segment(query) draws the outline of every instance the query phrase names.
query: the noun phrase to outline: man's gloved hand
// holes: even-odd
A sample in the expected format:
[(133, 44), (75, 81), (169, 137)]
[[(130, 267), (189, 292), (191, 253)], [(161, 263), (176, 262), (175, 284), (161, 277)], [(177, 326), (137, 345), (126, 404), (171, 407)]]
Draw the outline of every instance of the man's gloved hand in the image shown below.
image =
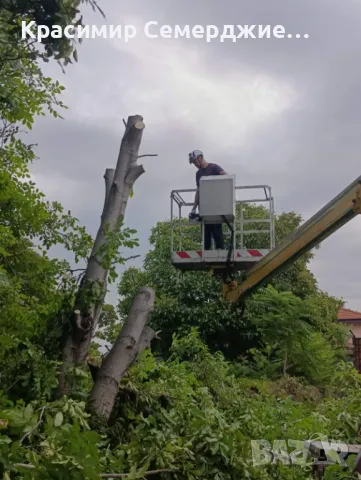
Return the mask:
[(192, 210), (189, 215), (189, 220), (196, 220), (200, 221), (199, 214), (196, 213), (195, 210)]

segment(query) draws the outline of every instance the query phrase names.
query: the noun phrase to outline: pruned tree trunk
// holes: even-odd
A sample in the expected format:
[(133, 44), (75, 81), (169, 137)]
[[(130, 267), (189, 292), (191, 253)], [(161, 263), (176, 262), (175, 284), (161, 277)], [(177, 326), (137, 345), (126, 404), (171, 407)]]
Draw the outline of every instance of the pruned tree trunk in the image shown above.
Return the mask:
[(145, 349), (149, 347), (152, 340), (155, 336), (155, 331), (146, 326), (149, 313), (153, 310), (155, 296), (154, 291), (148, 287), (143, 287), (134, 299), (130, 312), (113, 346), (110, 351), (106, 356), (100, 368), (97, 372), (95, 382), (89, 398), (89, 407), (95, 414), (107, 420), (109, 420), (119, 389), (119, 382), (140, 353)]
[[(134, 361), (137, 357), (139, 355), (145, 350), (151, 347), (151, 344), (154, 338), (160, 339), (159, 338), (156, 333), (151, 327), (145, 326), (137, 345), (136, 355), (134, 355)], [(94, 383), (96, 381), (98, 373), (100, 370), (100, 366), (92, 359), (88, 357), (87, 364), (89, 369)], [(133, 362), (128, 365), (128, 367), (122, 375), (122, 379), (129, 369)], [(106, 358), (109, 352), (103, 357)], [(104, 360), (101, 363), (103, 364)]]
[(65, 374), (67, 367), (73, 364), (85, 362), (91, 340), (95, 334), (102, 307), (107, 290), (107, 281), (109, 269), (105, 261), (108, 252), (109, 240), (108, 232), (113, 233), (117, 232), (123, 221), (127, 204), (131, 190), (135, 182), (144, 172), (143, 166), (137, 164), (138, 154), (144, 127), (143, 118), (139, 115), (129, 116), (121, 144), (116, 169), (107, 169), (104, 176), (106, 187), (105, 201), (100, 224), (91, 254), (88, 260), (87, 267), (78, 290), (70, 323), (70, 327), (65, 336), (63, 351), (63, 365), (60, 380), (60, 389), (63, 393), (67, 393)]

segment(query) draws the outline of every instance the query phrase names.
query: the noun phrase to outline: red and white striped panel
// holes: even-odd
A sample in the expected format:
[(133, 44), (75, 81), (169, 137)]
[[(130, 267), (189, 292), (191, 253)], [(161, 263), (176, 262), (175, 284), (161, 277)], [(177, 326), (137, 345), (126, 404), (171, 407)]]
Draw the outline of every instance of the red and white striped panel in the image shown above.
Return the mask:
[(269, 250), (263, 249), (250, 249), (246, 250), (242, 249), (244, 250), (236, 250), (236, 258), (248, 258), (263, 257), (269, 253)]
[(175, 256), (181, 260), (190, 259), (198, 259), (198, 260), (202, 258), (202, 251), (180, 251), (178, 252), (174, 252)]
[[(183, 251), (173, 252), (173, 260), (179, 262), (183, 262), (188, 263), (194, 261), (226, 261), (228, 256), (228, 250), (210, 250), (204, 252), (204, 258), (202, 258), (202, 250), (197, 251)], [(269, 250), (261, 249), (243, 249), (234, 251), (231, 256), (232, 260), (239, 261), (251, 260), (255, 261), (259, 260), (269, 253)]]

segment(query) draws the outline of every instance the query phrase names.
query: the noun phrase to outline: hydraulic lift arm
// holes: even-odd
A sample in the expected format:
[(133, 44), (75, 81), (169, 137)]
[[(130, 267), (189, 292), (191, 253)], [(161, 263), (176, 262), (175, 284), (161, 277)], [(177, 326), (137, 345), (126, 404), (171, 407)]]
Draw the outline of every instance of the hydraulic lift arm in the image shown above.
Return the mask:
[(239, 284), (232, 282), (223, 285), (223, 298), (232, 302), (236, 302), (269, 280), (290, 264), (317, 245), (352, 219), (361, 212), (361, 175), (337, 196), (306, 222), (294, 232), (288, 236), (274, 249), (248, 271), (245, 280)]

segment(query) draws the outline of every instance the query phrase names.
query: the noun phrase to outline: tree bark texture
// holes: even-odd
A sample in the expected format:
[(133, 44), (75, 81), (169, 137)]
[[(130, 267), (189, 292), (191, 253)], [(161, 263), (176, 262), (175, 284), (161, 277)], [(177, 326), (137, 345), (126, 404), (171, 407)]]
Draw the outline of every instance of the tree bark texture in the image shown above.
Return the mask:
[[(145, 171), (142, 165), (137, 164), (138, 154), (144, 127), (143, 118), (139, 115), (129, 116), (122, 141), (115, 170), (107, 169), (104, 176), (106, 188), (105, 200), (100, 225), (91, 254), (88, 260), (87, 267), (78, 290), (75, 302), (69, 330), (66, 334), (63, 350), (63, 376), (67, 366), (78, 363), (84, 363), (87, 357), (89, 345), (95, 333), (107, 289), (108, 269), (103, 265), (104, 253), (108, 245), (107, 232), (115, 232), (123, 221), (129, 196), (134, 183)], [(60, 378), (61, 389), (65, 388), (64, 378)]]
[[(156, 333), (151, 327), (145, 326), (137, 345), (137, 353), (134, 357), (133, 361), (145, 350), (151, 347), (151, 342), (152, 344), (153, 339), (158, 338)], [(100, 367), (92, 362), (89, 358), (87, 361), (88, 367), (92, 377), (94, 384), (97, 377), (98, 372), (100, 371)], [(127, 369), (122, 376), (123, 378), (131, 366), (133, 362), (128, 365)], [(104, 358), (108, 355), (107, 353)]]
[(119, 389), (119, 382), (140, 353), (145, 349), (149, 347), (152, 340), (155, 336), (155, 331), (146, 326), (147, 319), (154, 306), (155, 293), (150, 287), (142, 287), (133, 301), (130, 312), (112, 348), (105, 358), (100, 368), (97, 372), (96, 379), (89, 398), (89, 407), (95, 414), (107, 420), (109, 420)]

